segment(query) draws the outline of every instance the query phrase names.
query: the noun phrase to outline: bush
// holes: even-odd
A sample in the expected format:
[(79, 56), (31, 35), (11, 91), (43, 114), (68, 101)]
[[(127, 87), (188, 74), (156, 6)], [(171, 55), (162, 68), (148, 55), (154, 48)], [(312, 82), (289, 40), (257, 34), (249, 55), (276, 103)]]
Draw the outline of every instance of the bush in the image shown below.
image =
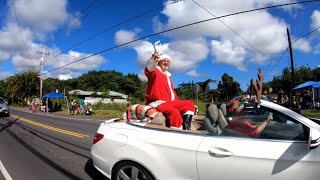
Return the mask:
[(105, 104), (100, 102), (92, 106), (93, 110), (93, 111), (98, 110), (112, 110), (125, 111), (126, 107), (127, 109), (127, 104), (125, 104), (111, 103)]

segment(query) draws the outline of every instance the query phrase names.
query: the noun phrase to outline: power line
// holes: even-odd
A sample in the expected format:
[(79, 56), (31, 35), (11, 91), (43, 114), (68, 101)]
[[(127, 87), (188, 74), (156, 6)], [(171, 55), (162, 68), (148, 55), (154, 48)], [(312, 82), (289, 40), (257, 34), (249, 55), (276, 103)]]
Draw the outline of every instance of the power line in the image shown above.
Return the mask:
[[(289, 46), (287, 46), (287, 47), (282, 53), (280, 57), (279, 55), (279, 58), (276, 63), (266, 77), (266, 78), (272, 73), (274, 69), (278, 64), (284, 55), (289, 49)], [(320, 29), (320, 26), (307, 33), (299, 38), (298, 38), (293, 41), (292, 40), (292, 44), (296, 43), (297, 41), (311, 34)]]
[[(89, 5), (84, 8), (83, 8), (79, 11), (81, 12), (78, 16), (74, 17), (72, 21), (70, 21), (70, 23), (57, 33), (57, 35), (58, 39), (57, 37), (55, 40), (59, 39), (59, 38), (63, 36), (61, 35), (71, 29), (71, 26), (81, 15), (85, 17), (86, 16), (87, 16), (99, 7), (103, 2), (101, 0), (99, 4), (97, 4), (99, 5), (95, 7), (86, 13), (84, 12), (86, 11), (92, 6), (96, 3), (100, 1), (97, 1), (93, 0)], [(53, 40), (49, 41), (48, 41), (44, 43), (43, 47), (45, 47), (47, 43), (48, 44), (53, 42)], [(35, 57), (38, 53), (37, 52), (41, 50), (39, 49), (32, 57), (29, 58), (31, 58)], [(41, 66), (41, 63), (38, 65)], [(29, 70), (25, 70), (24, 72), (27, 71)], [(44, 63), (43, 61), (43, 64), (45, 67)]]
[[(219, 18), (218, 20), (228, 28), (239, 37), (250, 46), (254, 49), (260, 54), (265, 57), (266, 57), (265, 55), (250, 43), (245, 39), (238, 33), (232, 28), (221, 20)], [(200, 4), (194, 0), (192, 0), (193, 2), (203, 9), (214, 17), (216, 17), (215, 15), (210, 12), (210, 11)]]
[[(86, 17), (87, 16), (99, 7), (103, 2), (101, 1), (97, 1), (93, 0), (88, 6), (80, 11), (81, 13), (77, 16), (64, 28), (58, 33), (56, 39), (55, 37), (55, 41), (59, 39), (63, 34), (72, 28), (71, 24), (72, 25), (80, 16), (82, 16)], [(84, 12), (96, 3), (99, 2), (98, 6), (95, 7), (86, 13), (84, 15)], [(54, 41), (50, 41), (46, 43), (44, 44), (46, 45), (53, 42)]]
[(53, 69), (43, 74), (46, 74), (70, 65), (75, 63), (86, 59), (97, 55), (103, 53), (132, 43), (151, 37), (168, 32), (179, 29), (194, 25), (217, 19), (246, 13), (262, 10), (280, 7), (298, 4), (310, 3), (311, 2), (316, 2), (320, 1), (320, 0), (311, 0), (307, 1), (303, 1), (299, 2), (288, 3), (277, 5), (270, 6), (243, 11), (238, 12), (220, 16), (218, 17), (211, 18), (204, 20), (195, 22), (169, 29), (159, 32), (136, 39), (119, 45), (100, 51), (88, 56), (79, 59), (67, 64)]
[[(94, 38), (102, 34), (115, 28), (119, 26), (127, 23), (133, 20), (141, 17), (145, 15), (155, 11), (161, 9), (166, 6), (182, 1), (183, 0), (178, 0), (171, 2), (155, 8), (144, 12), (130, 18), (117, 24), (106, 29), (98, 33), (97, 33), (90, 37), (76, 44), (69, 48), (68, 49), (67, 51), (72, 49)], [(63, 53), (60, 53), (56, 55), (48, 60), (46, 63), (54, 59), (62, 54)]]
[[(12, 3), (14, 11), (15, 16), (19, 30), (21, 37), (22, 40), (26, 51), (34, 67), (36, 67), (32, 59), (28, 49), (26, 45), (25, 41), (22, 34), (20, 25), (17, 15), (16, 11), (15, 6), (14, 0), (12, 0)], [(33, 68), (32, 68), (33, 70), (35, 69)]]

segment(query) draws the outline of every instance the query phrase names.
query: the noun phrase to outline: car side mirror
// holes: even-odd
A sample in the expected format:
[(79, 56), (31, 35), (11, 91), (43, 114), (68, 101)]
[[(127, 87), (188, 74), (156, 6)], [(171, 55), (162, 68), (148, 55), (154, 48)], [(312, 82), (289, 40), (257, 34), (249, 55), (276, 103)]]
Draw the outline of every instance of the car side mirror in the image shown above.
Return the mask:
[(309, 147), (310, 149), (314, 149), (318, 147), (320, 143), (320, 130), (318, 129), (312, 128), (310, 129), (309, 142)]

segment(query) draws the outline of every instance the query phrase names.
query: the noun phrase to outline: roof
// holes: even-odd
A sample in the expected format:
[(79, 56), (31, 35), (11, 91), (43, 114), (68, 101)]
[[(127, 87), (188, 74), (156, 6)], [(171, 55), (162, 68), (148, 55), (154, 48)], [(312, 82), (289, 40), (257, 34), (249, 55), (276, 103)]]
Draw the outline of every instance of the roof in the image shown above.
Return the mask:
[(65, 96), (63, 94), (54, 92), (52, 92), (46, 95), (42, 96), (42, 98), (65, 98)]
[(320, 88), (320, 82), (310, 81), (308, 81), (304, 83), (299, 85), (296, 87), (291, 90), (293, 91), (301, 90), (305, 89), (316, 88)]
[[(89, 91), (75, 90), (71, 90), (73, 91), (68, 91), (68, 94), (73, 94), (85, 96), (89, 96), (95, 93), (96, 93), (96, 94), (101, 96), (101, 95), (106, 92), (95, 92)], [(118, 92), (113, 91), (109, 91), (109, 94), (107, 94), (111, 97), (121, 97), (125, 99), (129, 98), (127, 97), (129, 96)]]

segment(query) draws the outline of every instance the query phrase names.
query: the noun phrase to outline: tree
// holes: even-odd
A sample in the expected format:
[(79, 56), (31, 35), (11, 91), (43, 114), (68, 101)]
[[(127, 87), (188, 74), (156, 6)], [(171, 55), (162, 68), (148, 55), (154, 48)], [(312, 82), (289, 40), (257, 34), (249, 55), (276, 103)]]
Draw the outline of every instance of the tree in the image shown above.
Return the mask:
[(206, 99), (207, 95), (207, 93), (210, 89), (209, 84), (212, 82), (216, 82), (216, 80), (209, 79), (203, 82), (195, 83), (198, 84), (200, 86), (203, 92), (203, 94), (204, 96), (203, 95), (204, 101)]
[(0, 96), (5, 96), (6, 88), (7, 88), (7, 84), (5, 80), (0, 80)]
[(23, 103), (24, 103), (24, 99), (29, 98), (38, 94), (39, 90), (39, 88), (40, 80), (35, 71), (29, 71), (23, 73), (12, 76), (7, 79), (7, 86), (11, 88), (6, 88), (6, 96), (10, 102)]
[(194, 82), (190, 82), (186, 83), (184, 81), (181, 85), (180, 83), (176, 89), (175, 88), (178, 97), (181, 99), (194, 99), (195, 97), (195, 84)]
[[(267, 83), (273, 88), (273, 92), (278, 92), (281, 90), (282, 90), (287, 94), (291, 92), (292, 86), (292, 81), (291, 68), (289, 67), (285, 67), (282, 71), (282, 75), (273, 77), (273, 80)], [(316, 76), (318, 72), (320, 76), (320, 69), (317, 69), (312, 71), (311, 68), (303, 66), (301, 66), (303, 67), (295, 68), (295, 83), (294, 87), (307, 81), (312, 81), (316, 80)]]
[(64, 81), (62, 81), (58, 79), (53, 78), (49, 78), (44, 80), (43, 90), (44, 94), (52, 92), (55, 92), (57, 88), (60, 92), (62, 92), (65, 86), (64, 83), (65, 85)]
[(241, 91), (240, 84), (232, 79), (234, 78), (230, 76), (226, 73), (224, 73), (222, 77), (221, 76), (222, 81), (220, 81), (218, 85), (218, 89), (220, 93), (220, 99), (224, 100), (228, 100), (227, 101), (237, 95), (243, 94), (242, 93), (242, 89)]
[(318, 67), (314, 70), (313, 71), (314, 81), (320, 81), (320, 67)]

